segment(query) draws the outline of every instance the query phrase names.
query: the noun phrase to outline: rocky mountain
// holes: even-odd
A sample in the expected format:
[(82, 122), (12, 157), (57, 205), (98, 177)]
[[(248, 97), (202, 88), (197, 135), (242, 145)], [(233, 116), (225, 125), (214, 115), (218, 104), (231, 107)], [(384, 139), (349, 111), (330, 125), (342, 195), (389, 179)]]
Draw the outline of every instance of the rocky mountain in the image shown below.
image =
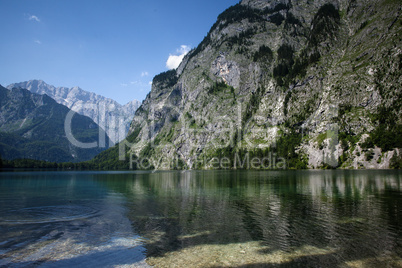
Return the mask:
[(35, 94), (25, 89), (17, 88), (10, 90), (0, 86), (0, 154), (2, 158), (10, 160), (20, 158), (26, 158), (56, 162), (76, 162), (85, 161), (91, 159), (109, 146), (109, 138), (101, 128), (90, 118), (73, 112), (65, 106), (58, 103), (47, 95), (43, 95)]
[[(181, 168), (368, 168), (401, 167), (402, 130), (401, 113), (402, 73), (401, 24), (401, 2), (391, 0), (340, 0), (336, 1), (316, 0), (245, 0), (221, 13), (202, 42), (186, 56), (178, 68), (158, 75), (153, 79), (152, 90), (135, 114), (127, 140), (124, 144), (135, 156), (137, 167), (162, 169)], [(110, 152), (118, 150), (116, 146)]]
[(59, 103), (66, 106), (72, 110), (78, 113), (89, 117), (104, 129), (109, 136), (112, 142), (117, 142), (125, 138), (129, 129), (133, 117), (136, 110), (139, 106), (140, 102), (136, 100), (131, 101), (124, 105), (121, 105), (113, 100), (97, 94), (83, 90), (78, 87), (69, 88), (63, 87), (57, 87), (47, 84), (43, 81), (39, 80), (32, 80), (30, 81), (12, 84), (7, 87), (8, 89), (17, 88), (23, 88), (37, 94), (45, 94), (56, 100)]

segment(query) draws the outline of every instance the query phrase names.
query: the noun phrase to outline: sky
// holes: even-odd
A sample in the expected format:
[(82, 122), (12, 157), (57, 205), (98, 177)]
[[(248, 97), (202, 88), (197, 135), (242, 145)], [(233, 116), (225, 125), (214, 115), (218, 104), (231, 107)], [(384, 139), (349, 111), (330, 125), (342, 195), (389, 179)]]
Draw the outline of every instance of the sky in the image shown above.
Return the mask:
[(51, 85), (69, 87), (78, 86), (84, 90), (93, 92), (113, 99), (123, 104), (136, 99), (142, 101), (151, 89), (151, 81), (155, 75), (176, 67), (187, 52), (199, 44), (215, 22), (218, 15), (230, 6), (237, 4), (240, 0), (193, 0), (185, 1), (173, 0), (169, 1), (163, 0), (109, 0), (0, 0), (0, 84), (4, 86), (14, 83), (36, 79), (40, 79)]

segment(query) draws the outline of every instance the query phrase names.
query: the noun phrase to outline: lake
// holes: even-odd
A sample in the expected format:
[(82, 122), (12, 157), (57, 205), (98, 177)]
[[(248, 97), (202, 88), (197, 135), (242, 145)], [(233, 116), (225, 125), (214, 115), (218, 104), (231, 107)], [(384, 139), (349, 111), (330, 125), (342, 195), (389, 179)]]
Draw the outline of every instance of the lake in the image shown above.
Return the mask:
[(145, 267), (152, 265), (159, 267), (396, 267), (402, 267), (402, 212), (401, 171), (345, 170), (321, 171), (230, 171), (110, 172), (0, 172), (0, 267), (69, 267), (73, 266), (90, 267)]

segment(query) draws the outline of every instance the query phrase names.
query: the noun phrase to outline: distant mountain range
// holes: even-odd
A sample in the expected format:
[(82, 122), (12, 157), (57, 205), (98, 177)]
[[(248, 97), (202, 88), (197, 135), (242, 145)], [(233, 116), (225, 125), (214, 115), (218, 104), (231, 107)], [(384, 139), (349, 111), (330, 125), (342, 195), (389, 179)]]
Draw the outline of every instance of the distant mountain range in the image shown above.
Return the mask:
[[(69, 113), (72, 111), (65, 106), (58, 103), (47, 95), (43, 95), (35, 94), (25, 89), (17, 88), (10, 90), (0, 86), (0, 154), (2, 158), (9, 159), (26, 158), (56, 162), (79, 162), (91, 159), (109, 146), (109, 139), (93, 120), (88, 117), (75, 113)], [(66, 118), (67, 122), (71, 122), (71, 127), (67, 128), (70, 131), (65, 130)], [(89, 148), (83, 148), (79, 143), (87, 145), (94, 144)], [(71, 131), (71, 135), (67, 134)]]
[(65, 87), (57, 87), (47, 84), (43, 81), (39, 80), (31, 80), (29, 81), (11, 84), (7, 87), (8, 89), (19, 88), (26, 89), (33, 93), (40, 94), (45, 94), (52, 98), (58, 103), (64, 105), (82, 115), (88, 116), (105, 130), (113, 143), (120, 141), (125, 138), (128, 131), (135, 112), (140, 105), (140, 102), (136, 100), (131, 101), (124, 105), (122, 105), (111, 99), (94, 93), (83, 90), (78, 87), (69, 88)]

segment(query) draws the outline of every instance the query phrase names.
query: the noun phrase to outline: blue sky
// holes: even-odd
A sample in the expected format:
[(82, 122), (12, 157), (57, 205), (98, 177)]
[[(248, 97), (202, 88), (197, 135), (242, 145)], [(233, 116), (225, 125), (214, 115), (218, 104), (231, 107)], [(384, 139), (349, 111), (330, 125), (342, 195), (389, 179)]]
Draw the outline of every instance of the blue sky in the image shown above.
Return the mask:
[(215, 21), (218, 15), (227, 8), (239, 2), (239, 0), (196, 0), (184, 1), (174, 0), (170, 1), (154, 0), (108, 1), (94, 0), (0, 0), (0, 32), (2, 36), (0, 43), (0, 84), (6, 86), (12, 83), (36, 79), (40, 79), (51, 85), (69, 87), (78, 86), (85, 90), (94, 92), (115, 99), (122, 105), (134, 99), (143, 100), (150, 89), (153, 76), (175, 66), (180, 59), (180, 55), (197, 46), (201, 41)]

